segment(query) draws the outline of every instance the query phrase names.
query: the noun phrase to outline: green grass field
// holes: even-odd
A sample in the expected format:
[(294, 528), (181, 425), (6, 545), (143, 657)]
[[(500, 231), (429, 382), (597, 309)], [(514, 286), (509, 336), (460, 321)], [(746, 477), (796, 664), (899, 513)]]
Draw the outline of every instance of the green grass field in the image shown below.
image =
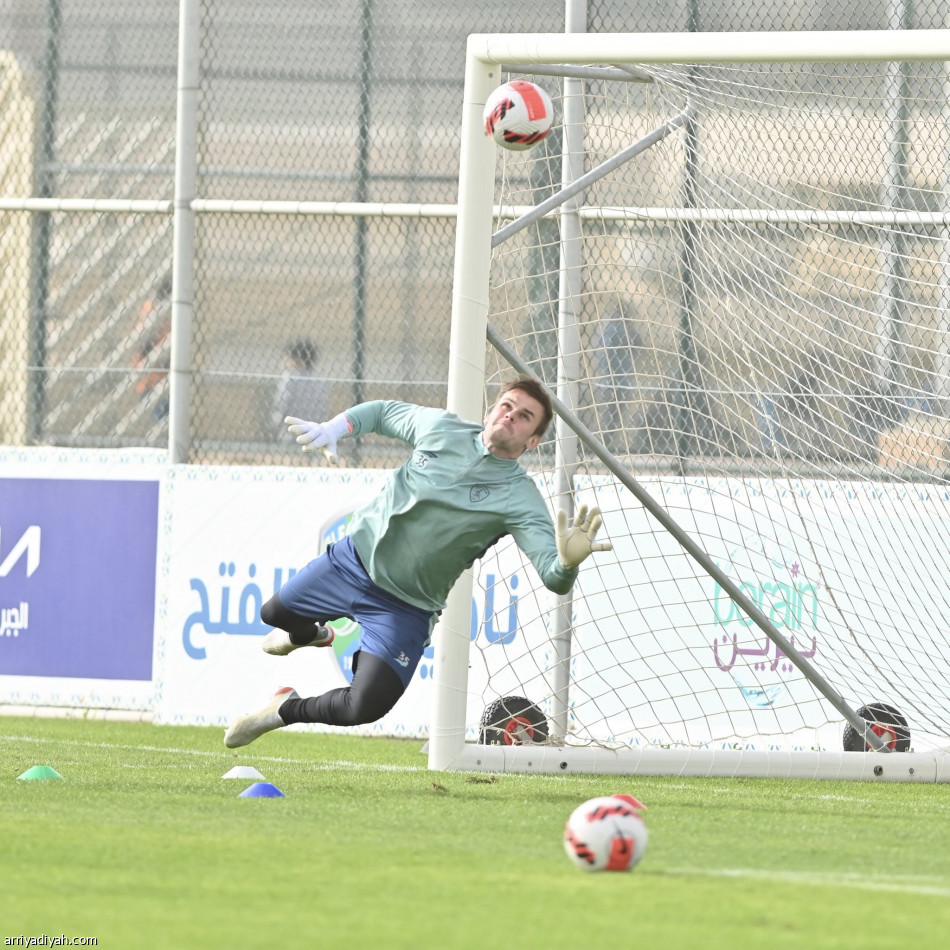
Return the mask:
[[(486, 775), (429, 772), (418, 742), (292, 733), (273, 733), (237, 753), (223, 749), (222, 730), (88, 721), (0, 717), (2, 884), (0, 888), (0, 935), (5, 946), (22, 938), (93, 937), (102, 948), (430, 948), (784, 948), (943, 947), (950, 932), (950, 786), (752, 780)], [(585, 874), (568, 863), (560, 835), (570, 810), (589, 797), (623, 791), (647, 803), (651, 847), (633, 873)], [(252, 765), (286, 794), (284, 798), (240, 798), (251, 780), (221, 778), (235, 764)], [(27, 781), (17, 778), (36, 764), (54, 767), (62, 780)]]

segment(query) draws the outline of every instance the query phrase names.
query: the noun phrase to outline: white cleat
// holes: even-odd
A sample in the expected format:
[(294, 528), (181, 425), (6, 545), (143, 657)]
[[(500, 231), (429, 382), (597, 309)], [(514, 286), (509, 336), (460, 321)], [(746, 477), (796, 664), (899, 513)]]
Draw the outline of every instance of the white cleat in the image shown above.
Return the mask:
[(291, 641), (289, 633), (281, 629), (276, 628), (266, 635), (262, 643), (262, 648), (266, 653), (277, 656), (284, 656), (302, 647), (326, 647), (331, 645), (335, 635), (332, 629), (324, 625), (317, 625), (317, 634), (313, 640), (305, 644), (296, 644)]
[(235, 748), (247, 745), (267, 732), (280, 728), (286, 725), (279, 715), (279, 708), (286, 700), (300, 698), (292, 687), (285, 687), (278, 690), (270, 702), (264, 707), (256, 712), (247, 714), (236, 719), (227, 730), (224, 737), (224, 744), (229, 748)]

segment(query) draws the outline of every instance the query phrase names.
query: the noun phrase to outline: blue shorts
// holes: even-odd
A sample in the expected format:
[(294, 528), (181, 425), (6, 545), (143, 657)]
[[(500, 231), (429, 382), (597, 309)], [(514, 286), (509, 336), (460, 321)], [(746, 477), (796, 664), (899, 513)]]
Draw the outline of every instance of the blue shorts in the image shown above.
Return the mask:
[(360, 649), (382, 659), (392, 667), (406, 687), (409, 683), (427, 645), (438, 614), (410, 605), (378, 587), (371, 579), (357, 556), (350, 537), (346, 537), (327, 548), (325, 552), (292, 577), (279, 591), (280, 603), (292, 612), (321, 621), (349, 618), (361, 625)]

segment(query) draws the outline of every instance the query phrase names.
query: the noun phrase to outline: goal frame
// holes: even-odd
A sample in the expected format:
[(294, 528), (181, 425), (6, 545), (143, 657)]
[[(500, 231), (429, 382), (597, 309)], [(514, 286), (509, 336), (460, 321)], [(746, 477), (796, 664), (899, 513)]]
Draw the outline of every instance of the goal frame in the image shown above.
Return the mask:
[[(587, 64), (628, 67), (634, 64), (907, 61), (950, 61), (950, 30), (759, 33), (481, 34), (468, 37), (463, 95), (457, 224), (449, 354), (447, 409), (465, 418), (481, 418), (486, 377), (486, 339), (491, 335), (488, 322), (495, 174), (495, 144), (482, 130), (482, 112), (488, 96), (506, 71), (528, 71), (536, 65), (555, 75), (558, 66), (581, 67)], [(465, 741), (473, 573), (467, 570), (455, 585), (435, 632), (432, 711), (428, 755), (429, 769), (442, 770), (569, 772), (624, 774), (767, 777), (939, 782), (950, 781), (950, 757), (940, 752), (896, 754), (821, 751), (799, 752), (634, 748), (614, 750), (592, 747), (476, 745)], [(844, 701), (817, 685), (837, 709), (879, 750), (882, 744), (855, 714), (839, 706)], [(578, 430), (555, 400), (560, 423)], [(570, 384), (559, 367), (558, 383)], [(572, 69), (562, 71), (566, 83)]]

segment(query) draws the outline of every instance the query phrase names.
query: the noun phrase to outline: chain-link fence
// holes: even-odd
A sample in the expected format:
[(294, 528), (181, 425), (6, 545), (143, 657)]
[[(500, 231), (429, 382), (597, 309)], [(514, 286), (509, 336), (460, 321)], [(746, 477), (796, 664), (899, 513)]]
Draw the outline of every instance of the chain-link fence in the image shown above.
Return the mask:
[[(437, 405), (445, 401), (465, 36), (477, 32), (561, 32), (567, 15), (564, 0), (474, 1), (459, 6), (425, 0), (206, 2), (200, 4), (193, 269), (188, 460), (221, 463), (289, 463), (299, 457), (278, 423), (285, 412), (318, 419), (366, 398), (391, 397)], [(146, 0), (131, 6), (118, 0), (0, 0), (0, 443), (106, 447), (167, 445), (179, 89), (179, 4)], [(588, 30), (606, 32), (942, 28), (947, 13), (941, 0), (805, 0), (779, 3), (768, 0), (591, 0), (586, 5)], [(351, 461), (371, 465), (377, 455), (353, 447)]]

